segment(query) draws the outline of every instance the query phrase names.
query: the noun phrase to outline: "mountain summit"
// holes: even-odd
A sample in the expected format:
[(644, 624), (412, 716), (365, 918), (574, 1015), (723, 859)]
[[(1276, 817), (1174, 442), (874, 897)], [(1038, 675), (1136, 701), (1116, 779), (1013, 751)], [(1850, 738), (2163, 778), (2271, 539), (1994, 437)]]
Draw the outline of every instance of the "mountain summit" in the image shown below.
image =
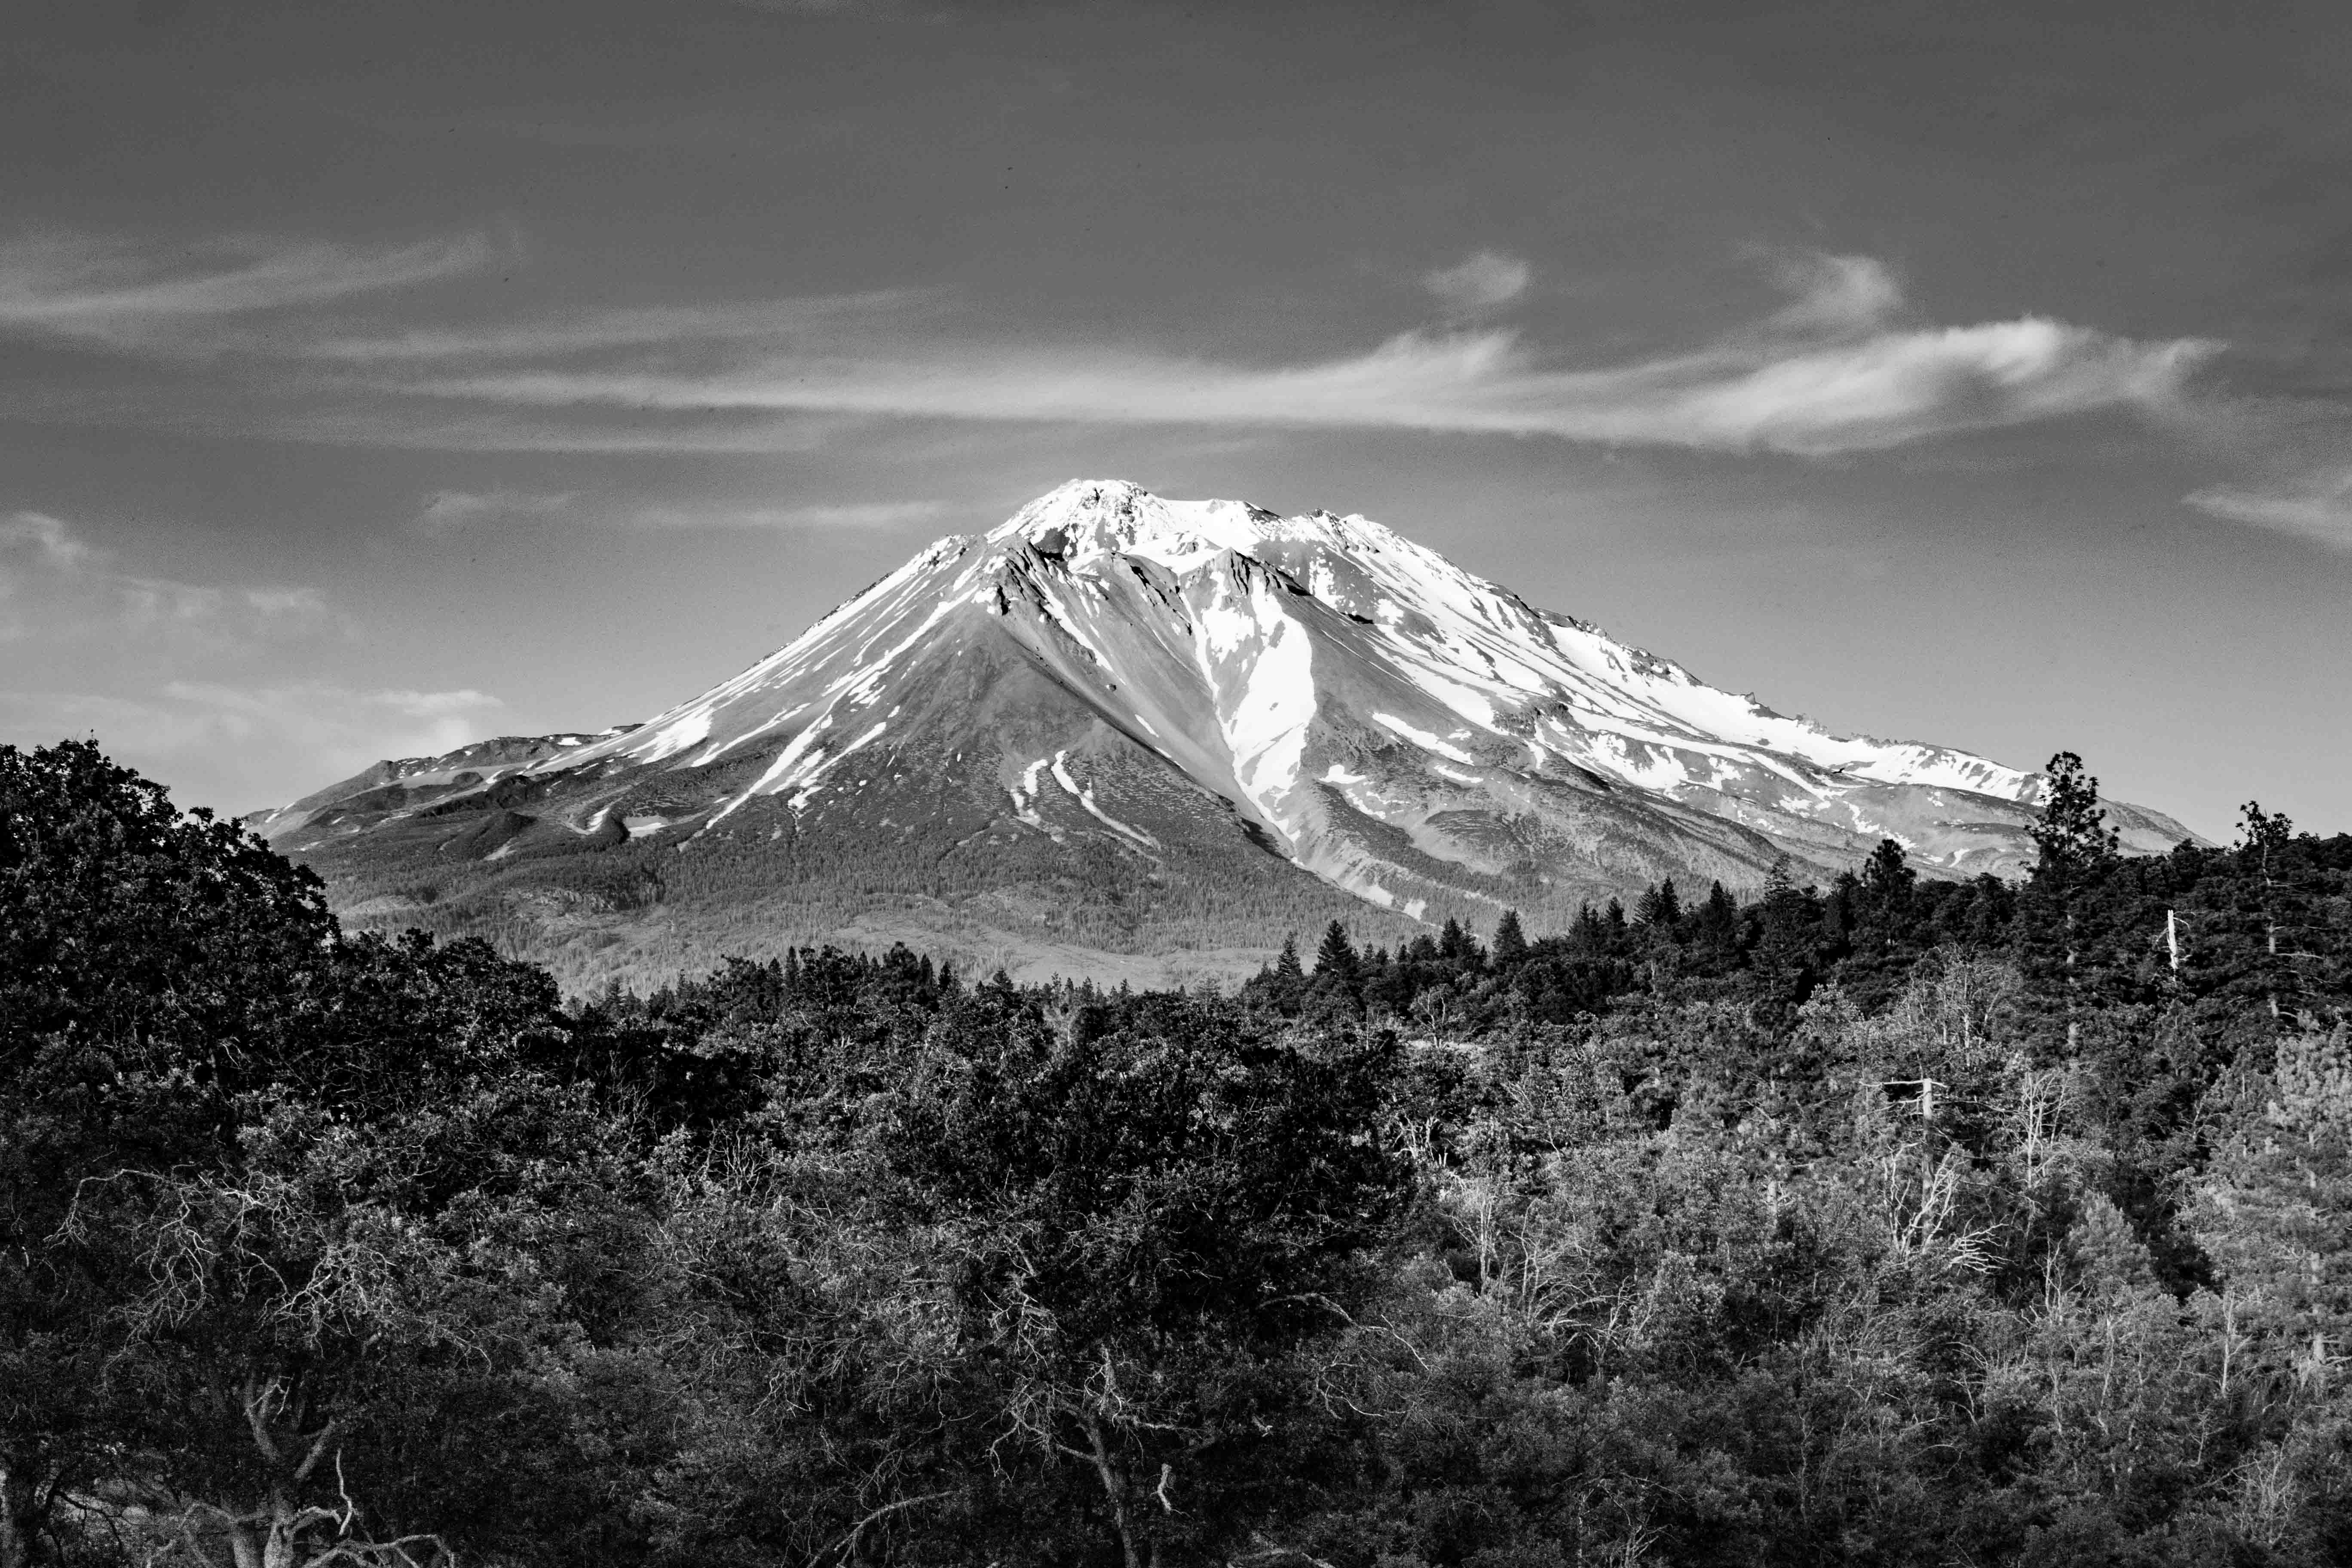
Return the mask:
[[(1370, 929), (1462, 915), (1482, 927), (1514, 905), (1538, 928), (1660, 879), (1752, 888), (1784, 854), (1799, 878), (1833, 876), (1892, 837), (1931, 875), (2015, 874), (2026, 868), (2040, 776), (1949, 748), (1840, 735), (1718, 689), (1583, 621), (1538, 608), (1367, 518), (1318, 511), (1286, 518), (1237, 500), (1170, 501), (1123, 481), (1071, 481), (984, 535), (941, 539), (746, 671), (640, 725), (602, 733), (487, 742), (449, 757), (386, 763), (255, 823), (320, 866), (356, 918), (488, 928), (527, 948), (622, 949), (583, 973), (833, 936), (868, 941), (901, 935), (1043, 966), (1118, 972), (1074, 954), (1254, 952), (1332, 913)], [(2160, 815), (2111, 805), (2129, 848), (2155, 850), (2189, 836)]]

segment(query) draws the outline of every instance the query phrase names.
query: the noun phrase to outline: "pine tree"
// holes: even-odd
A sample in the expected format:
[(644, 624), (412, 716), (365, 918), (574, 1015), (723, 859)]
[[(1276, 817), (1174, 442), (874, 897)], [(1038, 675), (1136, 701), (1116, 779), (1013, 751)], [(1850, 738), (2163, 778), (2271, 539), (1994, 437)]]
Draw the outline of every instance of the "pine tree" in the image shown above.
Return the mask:
[(2281, 1016), (2280, 990), (2282, 978), (2291, 991), (2296, 979), (2291, 966), (2282, 976), (2279, 964), (2282, 905), (2281, 872), (2283, 854), (2292, 840), (2292, 821), (2283, 814), (2265, 814), (2257, 802), (2250, 801), (2242, 809), (2240, 860), (2256, 873), (2255, 895), (2262, 929), (2268, 1011), (2274, 1020)]
[(1589, 955), (1597, 955), (1605, 952), (1608, 946), (1608, 932), (1601, 914), (1589, 902), (1580, 903), (1571, 927), (1572, 939), (1575, 946)]
[(1719, 880), (1712, 881), (1708, 896), (1696, 913), (1696, 942), (1711, 963), (1728, 969), (1737, 958), (1739, 930), (1739, 907)]
[(1332, 980), (1351, 986), (1359, 975), (1358, 956), (1343, 923), (1334, 919), (1329, 924), (1318, 948), (1315, 973), (1318, 981)]
[(1499, 970), (1507, 971), (1516, 967), (1527, 959), (1528, 948), (1516, 909), (1507, 909), (1496, 924), (1492, 942), (1492, 954), (1495, 966)]
[(2080, 919), (2074, 894), (2119, 858), (2119, 830), (2107, 825), (2098, 804), (2097, 780), (2085, 773), (2081, 758), (2071, 752), (2053, 754), (2045, 770), (2047, 782), (2039, 818), (2031, 834), (2039, 852), (2031, 884), (2037, 893), (2061, 904), (2058, 921), (2036, 922), (2044, 929), (2054, 926), (2061, 955), (2056, 965), (2039, 961), (2033, 952), (2024, 954), (2029, 976), (2046, 982), (2053, 967), (2059, 979), (2068, 1058), (2078, 1056), (2082, 1038), (2077, 974), (2080, 964)]
[(1637, 900), (1634, 917), (1636, 924), (1655, 930), (1660, 935), (1672, 936), (1682, 917), (1682, 909), (1676, 890), (1671, 879), (1665, 879), (1661, 883), (1648, 887)]
[(1840, 984), (1866, 1008), (1891, 999), (1919, 952), (1916, 869), (1909, 866), (1903, 847), (1892, 838), (1883, 839), (1865, 861), (1845, 901), (1852, 919), (1850, 960), (1841, 967)]
[(1875, 902), (1885, 908), (1899, 908), (1906, 904), (1917, 880), (1917, 872), (1908, 866), (1904, 846), (1893, 838), (1884, 838), (1864, 863), (1861, 878), (1862, 886)]
[(2107, 824), (2098, 803), (2098, 779), (2084, 773), (2082, 759), (2072, 752), (2054, 754), (2044, 770), (2047, 781), (2039, 817), (2031, 833), (2039, 857), (2033, 875), (2035, 881), (2075, 879), (2120, 857), (2120, 830)]
[(1443, 928), (1438, 945), (1439, 956), (1450, 962), (1457, 962), (1464, 957), (1468, 937), (1457, 919), (1449, 916)]
[(1305, 974), (1297, 950), (1295, 933), (1287, 933), (1285, 938), (1282, 948), (1274, 966), (1274, 976), (1278, 982), (1288, 983), (1303, 982)]

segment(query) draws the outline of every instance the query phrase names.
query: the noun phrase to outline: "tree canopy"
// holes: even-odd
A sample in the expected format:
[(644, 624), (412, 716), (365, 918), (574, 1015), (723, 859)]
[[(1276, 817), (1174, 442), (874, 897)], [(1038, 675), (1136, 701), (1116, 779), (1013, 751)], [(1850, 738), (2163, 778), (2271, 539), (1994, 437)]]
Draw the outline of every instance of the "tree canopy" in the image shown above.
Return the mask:
[(2024, 886), (1922, 877), (1892, 840), (1829, 887), (1651, 889), (1544, 932), (1501, 914), (1487, 943), (1457, 921), (1390, 949), (1327, 929), (1309, 971), (1294, 942), (1234, 996), (974, 980), (917, 952), (814, 950), (567, 1002), (544, 973), (477, 944), (340, 931), (315, 881), (229, 824), (173, 810), (160, 788), (72, 744), (0, 758), (0, 1566), (1009, 1563), (1443, 1568), (1564, 1563), (2336, 1563), (2352, 1542), (2352, 837), (2318, 838), (2251, 805), (2240, 845), (2120, 858), (2081, 767), (2053, 767), (2044, 870)]

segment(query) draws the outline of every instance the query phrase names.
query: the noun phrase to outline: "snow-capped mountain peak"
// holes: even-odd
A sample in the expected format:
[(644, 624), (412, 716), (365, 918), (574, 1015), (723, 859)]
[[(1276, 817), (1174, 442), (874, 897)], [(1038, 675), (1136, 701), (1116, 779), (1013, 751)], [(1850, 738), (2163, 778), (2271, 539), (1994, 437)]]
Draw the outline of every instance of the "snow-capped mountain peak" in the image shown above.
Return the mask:
[(1223, 550), (1251, 554), (1262, 542), (1265, 526), (1279, 521), (1275, 514), (1236, 500), (1171, 501), (1122, 480), (1072, 480), (1030, 503), (985, 537), (992, 546), (1021, 542), (1078, 570), (1109, 557), (1132, 557), (1153, 561), (1171, 570), (1184, 570)]
[[(1410, 917), (1513, 903), (1534, 915), (1668, 876), (1753, 886), (1780, 855), (1819, 875), (1848, 867), (1893, 837), (1930, 873), (2016, 872), (2028, 863), (2037, 775), (1950, 748), (1840, 734), (1723, 689), (1574, 617), (1540, 609), (1373, 521), (1321, 510), (1286, 516), (1241, 500), (1170, 500), (1123, 480), (1076, 480), (1037, 498), (987, 534), (941, 539), (739, 675), (625, 732), (575, 738), (510, 763), (496, 788), (549, 803), (526, 817), (539, 842), (740, 847), (847, 833), (945, 868), (1034, 841), (1042, 853), (1105, 855), (1142, 888), (1166, 885), (1186, 845), (1226, 844), (1209, 859), (1231, 868), (1270, 854), (1339, 890)], [(2129, 844), (2153, 849), (2186, 836), (2165, 818), (2116, 806)]]
[[(1685, 670), (1572, 617), (1543, 611), (1368, 518), (1318, 510), (1287, 516), (1237, 500), (1167, 500), (1126, 480), (1073, 480), (1034, 500), (985, 536), (940, 540), (771, 658), (628, 735), (601, 742), (593, 757), (700, 769), (772, 744), (774, 763), (715, 807), (706, 829), (770, 795), (804, 811), (847, 758), (887, 741), (915, 673), (974, 633), (983, 614), (1104, 725), (1211, 787), (1307, 867), (1376, 901), (1392, 900), (1389, 880), (1364, 867), (1366, 827), (1402, 832), (1420, 858), (1454, 858), (1443, 819), (1497, 810), (1540, 819), (1536, 795), (1634, 790), (1763, 837), (1728, 868), (1751, 872), (1778, 849), (1843, 861), (1892, 835), (1955, 871), (2014, 862), (2015, 829), (1991, 841), (1961, 821), (2019, 815), (2037, 786), (2030, 773), (1950, 749), (1839, 734), (1703, 683)], [(1933, 791), (1950, 820), (1915, 821), (1904, 791)]]

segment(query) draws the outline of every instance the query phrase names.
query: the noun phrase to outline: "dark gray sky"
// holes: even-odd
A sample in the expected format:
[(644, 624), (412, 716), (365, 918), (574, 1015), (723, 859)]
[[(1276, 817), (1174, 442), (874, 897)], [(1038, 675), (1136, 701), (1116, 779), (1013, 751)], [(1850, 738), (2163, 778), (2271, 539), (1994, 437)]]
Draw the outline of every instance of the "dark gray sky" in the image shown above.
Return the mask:
[(1965, 746), (2023, 766), (2074, 748), (2109, 786), (2224, 839), (2249, 796), (2324, 831), (2352, 821), (2352, 6), (2207, 5), (983, 5), (594, 0), (325, 5), (251, 0), (14, 0), (0, 47), (0, 741), (91, 733), (192, 801), (239, 810), (289, 797), (383, 755), (644, 717), (741, 668), (940, 533), (983, 528), (1067, 477), (1129, 477), (1167, 493), (1368, 512), (1517, 589), (1832, 727)]

